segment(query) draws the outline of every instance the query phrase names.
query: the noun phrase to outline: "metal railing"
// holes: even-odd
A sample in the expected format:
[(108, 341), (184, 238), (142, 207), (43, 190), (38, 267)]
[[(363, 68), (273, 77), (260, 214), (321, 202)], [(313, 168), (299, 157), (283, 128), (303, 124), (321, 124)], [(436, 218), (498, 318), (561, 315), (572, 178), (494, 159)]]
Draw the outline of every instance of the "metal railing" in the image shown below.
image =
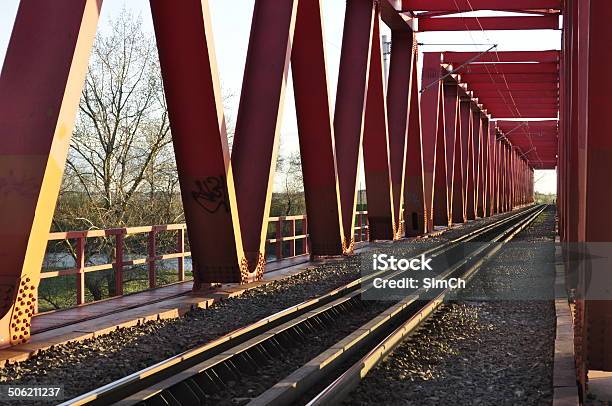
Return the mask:
[[(183, 281), (185, 277), (185, 271), (184, 259), (192, 254), (185, 250), (185, 224), (162, 225), (118, 228), (101, 230), (58, 232), (50, 233), (48, 241), (67, 240), (75, 240), (75, 267), (69, 269), (41, 272), (41, 279), (45, 279), (63, 276), (76, 275), (76, 300), (77, 306), (85, 303), (85, 273), (109, 270), (114, 270), (116, 296), (123, 295), (124, 267), (146, 264), (148, 268), (149, 289), (157, 286), (156, 279), (156, 262), (162, 260), (177, 259), (177, 273), (179, 281)], [(100, 238), (98, 237), (114, 238), (114, 261), (107, 263), (86, 266), (86, 244), (88, 238)], [(129, 260), (124, 260), (125, 255), (125, 236), (148, 233), (147, 244), (147, 257)], [(156, 244), (157, 234), (163, 231), (177, 231), (176, 244), (177, 252), (163, 255), (157, 255)]]
[[(127, 267), (145, 265), (148, 272), (148, 288), (158, 287), (157, 278), (157, 262), (176, 259), (176, 271), (178, 282), (185, 281), (185, 259), (191, 256), (191, 251), (185, 251), (186, 224), (170, 224), (149, 226), (117, 228), (100, 230), (57, 232), (50, 233), (48, 242), (65, 240), (73, 249), (72, 254), (75, 260), (75, 266), (67, 269), (43, 271), (40, 279), (47, 279), (75, 275), (76, 306), (94, 301), (86, 301), (86, 289), (85, 278), (88, 273), (110, 270), (114, 273), (114, 296), (124, 295), (124, 275)], [(310, 253), (308, 236), (307, 219), (305, 215), (270, 217), (267, 224), (273, 231), (266, 240), (266, 253), (273, 252), (267, 258), (267, 263)], [(111, 238), (113, 242), (113, 260), (102, 264), (87, 265), (86, 250), (88, 238)], [(126, 260), (126, 237), (146, 233), (147, 252), (145, 257)], [(355, 242), (366, 241), (368, 237), (367, 211), (357, 211), (355, 219)], [(174, 253), (158, 254), (158, 233), (169, 232), (176, 232)], [(300, 234), (295, 233), (300, 228)]]
[(359, 242), (368, 241), (369, 237), (369, 228), (367, 216), (367, 211), (356, 211), (355, 217), (354, 238), (355, 242)]

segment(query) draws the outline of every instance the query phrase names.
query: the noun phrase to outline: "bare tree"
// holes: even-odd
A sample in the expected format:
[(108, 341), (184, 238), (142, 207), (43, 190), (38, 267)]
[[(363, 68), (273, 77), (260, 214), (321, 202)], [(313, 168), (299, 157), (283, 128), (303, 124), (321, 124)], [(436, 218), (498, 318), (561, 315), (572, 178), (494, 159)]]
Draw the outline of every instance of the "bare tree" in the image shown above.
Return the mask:
[[(112, 21), (109, 31), (99, 31), (93, 48), (70, 149), (60, 197), (54, 219), (54, 228), (59, 230), (105, 228), (181, 221), (183, 215), (167, 111), (155, 41), (151, 34), (143, 32), (141, 19), (124, 10), (116, 20)], [(110, 295), (114, 293), (113, 273), (98, 272), (87, 278), (87, 287), (95, 299), (102, 298), (104, 286)], [(113, 242), (101, 239), (92, 244), (88, 241), (88, 254), (111, 258)], [(143, 242), (136, 239), (132, 242), (134, 249), (141, 248)]]
[(271, 216), (284, 216), (301, 214), (305, 214), (305, 204), (303, 188), (303, 179), (300, 155), (298, 151), (287, 154), (280, 154), (277, 161), (276, 176), (279, 177), (279, 189), (273, 196), (271, 207)]

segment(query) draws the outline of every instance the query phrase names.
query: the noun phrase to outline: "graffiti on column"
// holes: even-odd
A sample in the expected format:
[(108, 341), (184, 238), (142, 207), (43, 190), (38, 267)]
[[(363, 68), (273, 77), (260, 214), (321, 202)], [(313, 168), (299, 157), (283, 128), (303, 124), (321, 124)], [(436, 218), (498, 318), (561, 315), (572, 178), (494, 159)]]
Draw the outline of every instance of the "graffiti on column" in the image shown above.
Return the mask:
[(227, 199), (227, 190), (225, 177), (223, 174), (218, 176), (211, 176), (207, 177), (203, 180), (195, 180), (196, 190), (191, 191), (191, 194), (196, 203), (200, 206), (207, 212), (211, 214), (217, 213), (223, 206), (225, 212), (229, 212), (229, 207)]

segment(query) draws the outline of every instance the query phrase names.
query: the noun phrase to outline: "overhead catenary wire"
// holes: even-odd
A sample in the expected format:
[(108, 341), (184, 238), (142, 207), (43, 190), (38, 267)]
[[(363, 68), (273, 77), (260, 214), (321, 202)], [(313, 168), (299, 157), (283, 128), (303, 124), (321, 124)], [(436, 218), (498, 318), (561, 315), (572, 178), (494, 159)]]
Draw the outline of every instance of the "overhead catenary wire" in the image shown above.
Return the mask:
[(426, 86), (421, 89), (420, 92), (421, 94), (435, 84), (443, 80), (456, 72), (466, 65), (467, 65), (476, 60), (481, 56), (489, 52), (493, 49), (497, 47), (497, 44), (494, 44), (494, 45), (465, 62), (461, 65), (456, 68), (452, 69), (452, 70), (441, 77), (433, 81)]
[[(518, 113), (518, 118), (522, 118), (522, 115), (513, 96), (504, 72), (500, 73), (495, 62), (492, 63), (496, 74), (501, 75), (510, 99), (513, 105), (514, 109), (510, 106), (502, 92), (498, 88), (497, 91), (509, 111), (516, 117)], [(474, 17), (479, 26), (481, 31), (487, 40), (492, 42), (490, 38), (485, 31), (477, 15)], [(491, 73), (487, 64), (483, 64), (493, 84), (497, 84)], [(462, 19), (468, 33), (473, 42), (475, 42), (474, 38), (472, 35), (471, 31), (465, 22), (463, 15)], [(531, 147), (534, 147), (533, 141), (528, 131), (527, 135)], [(471, 12), (475, 12), (470, 0), (466, 0), (470, 8)], [(536, 157), (540, 164), (544, 165), (536, 149)], [(458, 12), (462, 13), (460, 8), (456, 0), (453, 0)], [(496, 48), (495, 53), (498, 63), (502, 63)]]

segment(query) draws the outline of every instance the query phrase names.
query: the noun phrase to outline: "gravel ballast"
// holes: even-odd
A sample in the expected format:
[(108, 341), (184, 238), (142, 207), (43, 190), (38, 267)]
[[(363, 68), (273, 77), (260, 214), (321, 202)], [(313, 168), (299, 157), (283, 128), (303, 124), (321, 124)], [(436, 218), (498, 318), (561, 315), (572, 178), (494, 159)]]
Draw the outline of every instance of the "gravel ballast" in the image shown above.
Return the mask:
[(381, 365), (371, 372), (346, 401), (346, 405), (438, 405), (442, 404), (465, 405), (540, 405), (552, 403), (552, 383), (555, 325), (555, 308), (548, 292), (553, 286), (541, 286), (542, 300), (473, 300), (484, 292), (516, 292), (532, 281), (535, 274), (540, 275), (539, 281), (553, 280), (554, 272), (554, 248), (555, 212), (550, 206), (539, 218), (513, 239), (520, 245), (504, 248), (497, 257), (483, 266), (463, 293), (469, 300), (460, 299), (446, 304), (427, 321), (413, 336), (394, 351)]
[[(70, 398), (96, 388), (154, 364), (172, 356), (210, 341), (222, 335), (308, 299), (318, 296), (358, 278), (360, 258), (356, 255), (337, 262), (332, 262), (312, 268), (291, 277), (254, 288), (237, 297), (221, 301), (206, 309), (195, 309), (180, 318), (147, 322), (141, 325), (117, 330), (105, 335), (83, 341), (57, 345), (47, 350), (42, 351), (25, 361), (7, 365), (0, 371), (0, 383), (19, 385), (52, 385), (62, 383), (65, 387), (65, 397)], [(511, 213), (469, 223), (448, 231), (437, 237), (414, 241), (389, 244), (389, 250), (409, 255), (426, 249), (509, 215)]]

